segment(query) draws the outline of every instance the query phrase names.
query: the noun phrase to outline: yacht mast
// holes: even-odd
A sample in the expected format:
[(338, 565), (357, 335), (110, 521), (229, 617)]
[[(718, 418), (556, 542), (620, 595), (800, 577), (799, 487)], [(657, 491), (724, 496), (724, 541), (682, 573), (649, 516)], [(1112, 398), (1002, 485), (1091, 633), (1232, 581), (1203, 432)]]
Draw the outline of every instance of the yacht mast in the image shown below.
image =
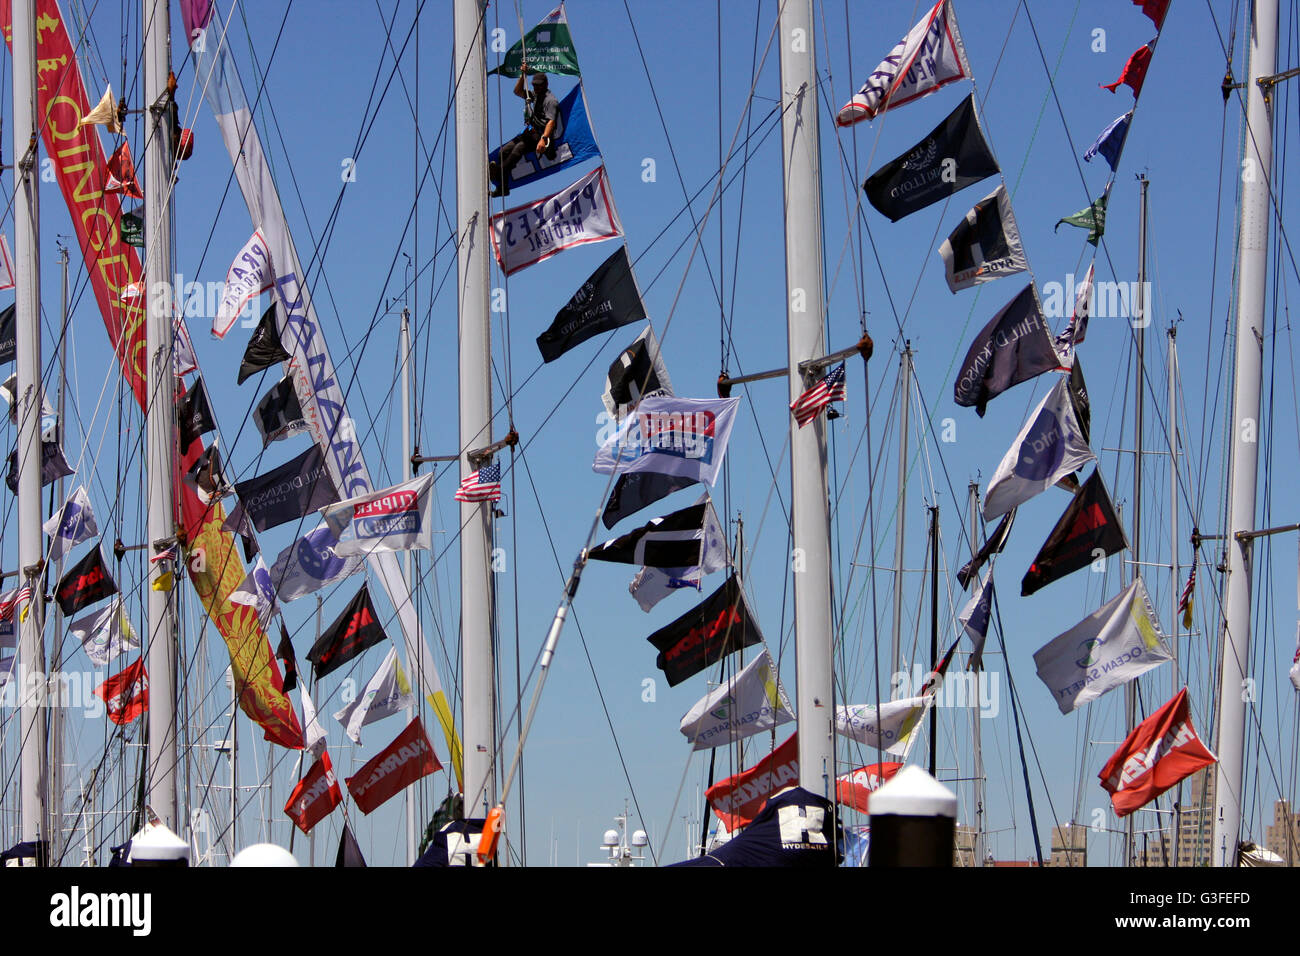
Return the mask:
[(905, 343), (900, 362), (900, 404), (899, 423), (900, 431), (894, 572), (893, 601), (893, 621), (891, 645), (890, 675), (898, 673), (900, 664), (906, 517), (906, 489), (910, 419), (910, 395), (912, 371), (912, 352), (909, 339)]
[(1245, 145), (1237, 259), (1238, 290), (1235, 341), (1235, 387), (1231, 424), (1233, 440), (1229, 485), (1229, 524), (1227, 530), (1227, 571), (1224, 594), (1225, 617), (1219, 701), (1214, 826), (1212, 848), (1214, 866), (1233, 865), (1241, 832), (1245, 713), (1245, 675), (1250, 655), (1252, 538), (1237, 539), (1236, 535), (1255, 529), (1264, 304), (1266, 295), (1272, 154), (1271, 116), (1267, 91), (1275, 70), (1278, 16), (1278, 0), (1254, 0), (1251, 27), (1249, 79), (1245, 86), (1247, 139)]

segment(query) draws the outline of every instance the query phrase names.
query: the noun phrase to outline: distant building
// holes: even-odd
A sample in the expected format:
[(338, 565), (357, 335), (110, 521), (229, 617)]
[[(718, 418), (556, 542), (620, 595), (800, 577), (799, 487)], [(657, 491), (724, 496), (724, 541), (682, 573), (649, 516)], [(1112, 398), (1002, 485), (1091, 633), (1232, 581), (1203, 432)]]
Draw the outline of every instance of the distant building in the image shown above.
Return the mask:
[(1267, 827), (1265, 844), (1268, 849), (1282, 858), (1287, 866), (1296, 866), (1300, 861), (1300, 814), (1292, 813), (1289, 800), (1276, 800), (1274, 804), (1274, 824)]
[(1046, 865), (1050, 867), (1087, 867), (1087, 828), (1073, 823), (1064, 826), (1053, 827), (1050, 859)]
[(955, 829), (954, 840), (954, 867), (972, 867), (980, 865), (975, 856), (975, 850), (977, 833), (976, 828), (971, 826), (957, 825)]
[[(1174, 815), (1178, 822), (1177, 860), (1172, 840), (1171, 816), (1167, 813), (1159, 814), (1160, 830), (1140, 834), (1136, 841), (1134, 865), (1154, 867), (1209, 867), (1212, 861), (1213, 833), (1213, 818), (1215, 802), (1215, 766), (1200, 769), (1181, 783), (1181, 799)], [(1163, 808), (1174, 809), (1169, 804), (1178, 799), (1179, 789), (1175, 788), (1162, 795)]]

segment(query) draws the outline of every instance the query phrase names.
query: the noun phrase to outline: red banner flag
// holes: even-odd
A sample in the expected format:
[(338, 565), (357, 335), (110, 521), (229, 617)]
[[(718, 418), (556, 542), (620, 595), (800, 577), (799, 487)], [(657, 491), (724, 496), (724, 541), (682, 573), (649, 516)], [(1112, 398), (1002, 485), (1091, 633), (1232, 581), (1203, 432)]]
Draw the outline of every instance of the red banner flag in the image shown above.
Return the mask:
[(1119, 79), (1109, 84), (1101, 84), (1101, 87), (1109, 90), (1113, 93), (1117, 91), (1118, 86), (1124, 84), (1128, 85), (1133, 89), (1135, 100), (1139, 95), (1152, 58), (1153, 50), (1151, 45), (1147, 44), (1140, 48), (1131, 55), (1124, 68)]
[(796, 733), (753, 767), (720, 781), (708, 789), (706, 796), (713, 811), (731, 832), (749, 824), (756, 817), (769, 796), (781, 789), (798, 784), (798, 750)]
[(118, 674), (109, 677), (93, 693), (105, 701), (108, 718), (116, 724), (124, 725), (133, 721), (148, 709), (148, 678), (142, 657)]
[(884, 783), (889, 781), (904, 765), (900, 762), (887, 762), (882, 764), (874, 764), (862, 767), (847, 774), (841, 775), (837, 780), (837, 802), (863, 813), (868, 813), (868, 803), (869, 795)]
[(1126, 816), (1154, 799), (1194, 772), (1217, 761), (1199, 739), (1190, 719), (1187, 689), (1185, 689), (1134, 729), (1099, 774), (1101, 786), (1111, 793), (1112, 804), (1118, 817)]
[(130, 152), (128, 142), (124, 140), (111, 155), (106, 164), (106, 182), (104, 188), (104, 193), (120, 193), (138, 199), (143, 199), (144, 195), (136, 178), (135, 169)]
[(358, 806), (365, 814), (369, 814), (393, 796), (420, 778), (443, 768), (436, 757), (418, 715), (391, 744), (364, 765), (357, 774), (346, 779), (346, 784)]
[(284, 807), (284, 811), (301, 831), (308, 834), (314, 826), (342, 802), (342, 796), (327, 751), (323, 751), (309, 771), (297, 784)]

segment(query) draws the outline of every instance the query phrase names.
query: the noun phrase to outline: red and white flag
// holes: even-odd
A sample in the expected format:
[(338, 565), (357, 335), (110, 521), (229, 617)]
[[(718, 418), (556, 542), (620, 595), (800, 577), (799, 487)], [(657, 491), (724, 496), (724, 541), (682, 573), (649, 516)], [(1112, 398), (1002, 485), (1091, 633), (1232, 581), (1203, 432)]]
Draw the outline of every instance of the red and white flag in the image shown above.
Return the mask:
[(1185, 687), (1172, 699), (1134, 729), (1099, 774), (1101, 786), (1109, 792), (1117, 816), (1123, 817), (1137, 810), (1201, 768), (1216, 763), (1217, 759), (1201, 742), (1191, 722), (1187, 691)]
[(121, 672), (108, 678), (93, 693), (105, 701), (108, 719), (120, 725), (128, 724), (148, 710), (148, 678), (142, 656)]
[(137, 180), (128, 142), (124, 140), (107, 160), (104, 193), (120, 193), (138, 199), (143, 199), (144, 195)]
[(710, 807), (730, 832), (749, 824), (757, 816), (768, 797), (782, 788), (798, 784), (798, 750), (796, 733), (752, 767), (719, 782), (707, 790), (706, 795)]
[(367, 815), (415, 781), (442, 768), (433, 750), (418, 715), (391, 744), (364, 765), (357, 774), (346, 779), (346, 785), (360, 809)]
[(268, 244), (259, 229), (252, 236), (236, 256), (228, 271), (222, 298), (212, 328), (212, 334), (217, 338), (223, 338), (234, 325), (239, 315), (247, 304), (256, 296), (272, 288), (275, 278)]
[(846, 399), (845, 370), (845, 363), (842, 362), (831, 370), (813, 386), (800, 395), (790, 407), (800, 428), (805, 426), (833, 401), (842, 401)]
[(327, 751), (323, 751), (306, 775), (296, 785), (283, 810), (303, 833), (309, 833), (314, 826), (342, 802), (342, 794), (333, 771)]
[(837, 802), (863, 813), (868, 813), (868, 803), (869, 795), (884, 783), (889, 781), (904, 765), (900, 762), (886, 762), (861, 767), (849, 773), (840, 776), (837, 780)]
[(0, 233), (0, 291), (11, 289), (15, 288), (15, 282), (12, 257), (6, 237)]

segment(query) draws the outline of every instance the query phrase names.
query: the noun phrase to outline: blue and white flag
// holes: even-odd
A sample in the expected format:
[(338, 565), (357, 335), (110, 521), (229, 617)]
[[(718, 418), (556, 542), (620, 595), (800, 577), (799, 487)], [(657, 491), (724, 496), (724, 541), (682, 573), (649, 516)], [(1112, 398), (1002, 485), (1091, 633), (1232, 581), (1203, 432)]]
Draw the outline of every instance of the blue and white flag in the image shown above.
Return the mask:
[(994, 586), (991, 574), (982, 587), (970, 600), (960, 614), (959, 619), (966, 633), (971, 639), (974, 646), (970, 656), (969, 669), (980, 670), (982, 666), (982, 655), (986, 639), (991, 613), (991, 607), (994, 595)]
[(434, 475), (429, 472), (412, 480), (326, 506), (321, 512), (324, 520), (339, 538), (334, 553), (344, 556), (367, 555), (374, 552), (406, 550), (431, 547), (432, 491)]
[(364, 563), (363, 557), (340, 557), (334, 549), (338, 541), (328, 525), (323, 524), (281, 551), (270, 571), (270, 578), (277, 600), (287, 602), (314, 592), (329, 584), (360, 571)]
[(115, 656), (140, 647), (139, 639), (126, 614), (121, 598), (118, 597), (102, 609), (69, 624), (70, 632), (80, 643), (92, 663), (97, 667), (106, 667)]
[(43, 530), (51, 539), (49, 560), (56, 563), (75, 545), (97, 535), (98, 530), (89, 498), (84, 486), (78, 486), (59, 511), (42, 525)]
[(593, 471), (603, 474), (648, 471), (688, 478), (712, 485), (720, 472), (739, 399), (692, 399), (667, 396), (642, 399), (634, 414), (624, 419), (613, 436), (602, 445), (594, 460)]
[(228, 600), (233, 603), (254, 607), (264, 627), (268, 626), (271, 618), (280, 611), (276, 597), (276, 591), (272, 581), (271, 573), (266, 567), (262, 557), (259, 553), (256, 562), (239, 587), (230, 593)]
[(1121, 153), (1132, 116), (1132, 110), (1111, 122), (1102, 132), (1097, 139), (1083, 154), (1083, 160), (1090, 161), (1095, 155), (1100, 155), (1105, 158), (1112, 171), (1116, 170), (1120, 153)]
[[(559, 101), (562, 124), (563, 136), (555, 147), (555, 158), (551, 159), (544, 153), (528, 153), (508, 172), (510, 188), (517, 188), (568, 168), (584, 160), (600, 156), (589, 122), (583, 89), (580, 83)], [(501, 151), (499, 146), (489, 154), (489, 161), (496, 161)]]

